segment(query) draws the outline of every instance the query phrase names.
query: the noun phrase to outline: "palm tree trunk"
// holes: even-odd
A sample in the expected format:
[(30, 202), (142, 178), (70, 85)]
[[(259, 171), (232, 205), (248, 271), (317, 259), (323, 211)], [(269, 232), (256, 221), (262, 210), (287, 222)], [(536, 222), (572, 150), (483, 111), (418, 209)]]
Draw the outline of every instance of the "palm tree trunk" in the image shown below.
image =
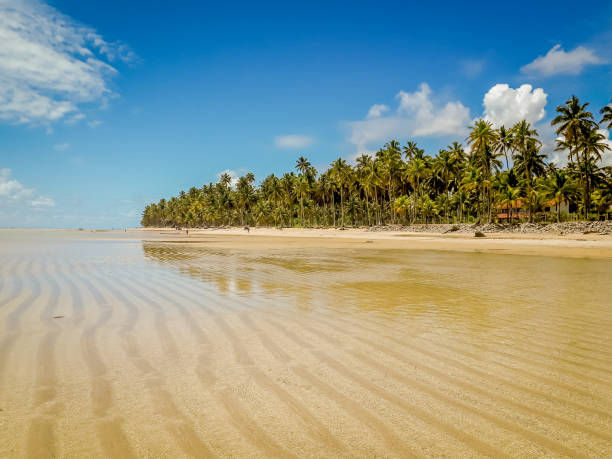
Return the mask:
[(333, 190), (332, 192), (332, 200), (333, 218), (333, 226), (336, 227), (336, 215), (335, 196)]
[(343, 187), (341, 187), (341, 227), (344, 228), (344, 214), (343, 197)]

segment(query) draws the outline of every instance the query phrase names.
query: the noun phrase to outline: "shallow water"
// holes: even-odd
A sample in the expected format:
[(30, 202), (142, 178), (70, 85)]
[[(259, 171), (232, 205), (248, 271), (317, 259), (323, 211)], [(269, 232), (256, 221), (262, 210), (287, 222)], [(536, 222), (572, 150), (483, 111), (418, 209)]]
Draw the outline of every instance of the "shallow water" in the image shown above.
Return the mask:
[(116, 233), (22, 232), (0, 231), (0, 457), (165, 457), (198, 456), (274, 457), (539, 456), (606, 457), (612, 453), (612, 261), (490, 254), (341, 248), (243, 250), (215, 248), (214, 242), (200, 246), (141, 241), (136, 235)]

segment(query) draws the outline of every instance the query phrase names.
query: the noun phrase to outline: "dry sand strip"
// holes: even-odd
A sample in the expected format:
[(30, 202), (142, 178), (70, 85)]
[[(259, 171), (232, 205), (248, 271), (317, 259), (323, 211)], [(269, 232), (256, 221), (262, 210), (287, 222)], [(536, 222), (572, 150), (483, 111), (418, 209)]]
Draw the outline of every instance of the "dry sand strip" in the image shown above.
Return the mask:
[(383, 232), (371, 232), (364, 229), (299, 229), (251, 228), (248, 234), (243, 228), (231, 228), (227, 229), (203, 229), (184, 231), (164, 229), (139, 229), (131, 230), (130, 236), (140, 235), (145, 241), (158, 242), (186, 243), (221, 249), (231, 248), (247, 250), (262, 249), (355, 248), (378, 249), (434, 250), (449, 251), (474, 252), (582, 258), (612, 259), (612, 235), (586, 234), (569, 234), (565, 235), (541, 234), (492, 233), (481, 239), (469, 234), (410, 233), (393, 231)]

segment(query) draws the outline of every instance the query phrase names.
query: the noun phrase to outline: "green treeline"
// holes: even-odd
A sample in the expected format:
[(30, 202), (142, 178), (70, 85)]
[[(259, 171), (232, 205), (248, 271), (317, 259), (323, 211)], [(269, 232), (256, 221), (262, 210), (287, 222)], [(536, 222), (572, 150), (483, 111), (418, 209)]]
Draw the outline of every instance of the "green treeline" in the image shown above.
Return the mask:
[(568, 166), (559, 169), (542, 154), (537, 131), (525, 120), (511, 127), (495, 129), (489, 121), (479, 120), (470, 126), (465, 149), (460, 142), (454, 142), (434, 156), (428, 155), (412, 141), (403, 146), (393, 139), (372, 155), (359, 156), (353, 167), (340, 157), (332, 163), (327, 171), (319, 174), (306, 158), (299, 157), (294, 171), (279, 176), (268, 175), (257, 188), (252, 172), (240, 177), (234, 185), (229, 174), (222, 174), (218, 182), (181, 192), (179, 196), (148, 205), (143, 211), (142, 226), (185, 226), (189, 227), (235, 225), (317, 226), (374, 225), (403, 223), (492, 222), (498, 211), (509, 213), (520, 207), (529, 220), (566, 219), (571, 217), (561, 212), (562, 204), (577, 212), (582, 219), (594, 219), (607, 214), (612, 204), (612, 166), (601, 167), (602, 156), (609, 147), (598, 130), (612, 128), (612, 108), (609, 104), (599, 112), (604, 116), (598, 124), (585, 105), (574, 96), (557, 108), (557, 115), (551, 123), (558, 134), (556, 150), (568, 152)]

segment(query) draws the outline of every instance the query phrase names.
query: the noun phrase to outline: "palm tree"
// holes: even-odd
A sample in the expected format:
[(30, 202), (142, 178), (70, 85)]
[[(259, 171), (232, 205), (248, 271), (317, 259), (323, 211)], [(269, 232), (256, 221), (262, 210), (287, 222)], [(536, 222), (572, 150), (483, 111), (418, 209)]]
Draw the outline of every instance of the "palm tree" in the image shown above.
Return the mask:
[(305, 157), (301, 156), (296, 160), (296, 164), (295, 169), (297, 169), (301, 174), (306, 175), (309, 170), (310, 170), (311, 166), (310, 162), (305, 158)]
[[(465, 169), (464, 174), (461, 180), (460, 190), (469, 194), (475, 192), (478, 196), (482, 196), (489, 183), (488, 182), (480, 168), (473, 165), (470, 165)], [(482, 200), (478, 198), (476, 209), (478, 221), (480, 221), (482, 214)]]
[[(182, 226), (258, 224), (295, 225), (357, 225), (394, 222), (398, 219), (412, 222), (475, 221), (491, 221), (493, 205), (505, 207), (512, 218), (512, 208), (519, 198), (530, 211), (530, 220), (545, 202), (556, 205), (557, 220), (560, 220), (561, 202), (581, 203), (580, 212), (586, 216), (593, 205), (600, 215), (607, 212), (612, 188), (612, 167), (602, 167), (601, 161), (609, 146), (593, 117), (586, 109), (587, 105), (572, 97), (559, 109), (553, 123), (558, 133), (557, 150), (567, 150), (569, 162), (563, 169), (547, 163), (535, 130), (527, 121), (518, 122), (510, 130), (502, 126), (497, 130), (484, 120), (475, 121), (467, 137), (470, 147), (469, 155), (457, 141), (440, 150), (437, 155), (430, 156), (414, 142), (408, 142), (403, 148), (394, 140), (388, 142), (373, 156), (365, 155), (358, 157), (354, 169), (341, 159), (334, 162), (329, 170), (320, 175), (304, 156), (297, 159), (294, 172), (286, 173), (280, 177), (270, 174), (256, 187), (254, 175), (250, 173), (236, 181), (227, 173), (222, 174), (217, 182), (183, 191), (171, 199), (149, 204), (143, 211), (141, 223), (145, 226)], [(602, 127), (610, 126), (610, 107), (603, 109)]]
[(551, 122), (551, 126), (557, 126), (556, 135), (562, 135), (569, 144), (577, 145), (582, 135), (586, 128), (591, 128), (594, 123), (592, 113), (585, 109), (590, 103), (580, 104), (579, 100), (576, 96), (572, 96), (565, 104), (557, 107), (555, 112), (560, 113)]
[(411, 185), (413, 189), (417, 194), (421, 193), (422, 183), (430, 174), (427, 161), (423, 158), (415, 157), (408, 162), (404, 170), (404, 175), (406, 179)]
[(527, 203), (529, 210), (529, 221), (532, 222), (533, 220), (533, 215), (538, 212), (543, 210), (544, 206), (546, 202), (546, 196), (545, 192), (536, 188), (530, 188), (527, 193), (526, 197)]
[(293, 202), (294, 192), (294, 188), (295, 176), (293, 172), (289, 173), (285, 173), (280, 180), (280, 184), (282, 192), (284, 204), (288, 212), (289, 220), (289, 225), (293, 227), (293, 216), (294, 214), (293, 209), (294, 200)]
[(570, 202), (574, 200), (577, 193), (577, 189), (575, 184), (568, 175), (568, 174), (563, 171), (557, 170), (553, 170), (551, 175), (545, 183), (545, 189), (555, 205), (557, 216), (557, 222), (560, 222), (560, 204), (563, 202)]
[(611, 104), (604, 106), (600, 111), (600, 112), (603, 116), (602, 120), (600, 122), (601, 125), (605, 125), (607, 122), (607, 127), (608, 129), (612, 129), (612, 101), (611, 99)]
[(551, 122), (551, 126), (557, 126), (556, 133), (563, 138), (557, 140), (557, 151), (569, 149), (568, 158), (571, 161), (575, 159), (578, 164), (578, 168), (581, 178), (581, 182), (583, 190), (583, 211), (586, 218), (589, 210), (587, 191), (588, 186), (586, 182), (585, 171), (587, 161), (586, 157), (580, 158), (580, 145), (585, 134), (591, 131), (596, 125), (593, 119), (592, 113), (586, 110), (588, 103), (581, 104), (577, 97), (573, 96), (565, 102), (565, 105), (557, 106), (556, 110), (558, 114)]
[(226, 187), (230, 185), (232, 181), (232, 177), (227, 173), (222, 173), (219, 178), (219, 183)]
[(506, 169), (509, 170), (509, 161), (508, 152), (512, 150), (515, 143), (513, 131), (512, 129), (506, 129), (502, 124), (497, 131), (497, 137), (494, 146), (495, 153), (496, 152), (504, 155), (506, 162)]
[(501, 162), (497, 159), (499, 155), (494, 148), (497, 142), (497, 134), (491, 122), (480, 119), (475, 122), (473, 126), (470, 126), (470, 132), (466, 140), (470, 144), (472, 149), (471, 153), (473, 162), (483, 173), (484, 183), (490, 184), (482, 189), (482, 198), (486, 201), (488, 212), (488, 221), (491, 222), (491, 195), (489, 190), (492, 173), (492, 169), (498, 170), (501, 166)]
[(349, 185), (349, 180), (352, 172), (351, 168), (344, 159), (339, 158), (331, 164), (330, 172), (331, 172), (337, 183), (340, 190), (341, 198), (341, 228), (344, 228), (344, 192), (345, 186)]
[[(391, 203), (394, 201), (394, 193), (395, 183), (402, 164), (401, 155), (398, 141), (392, 140), (385, 144), (383, 148), (376, 153), (376, 156), (380, 163), (381, 167), (381, 179), (387, 187), (388, 197), (388, 202)], [(394, 221), (393, 213), (391, 213), (392, 221)]]
[(532, 128), (530, 123), (525, 120), (522, 120), (514, 125), (511, 130), (512, 132), (512, 149), (518, 153), (523, 153), (533, 145), (539, 145), (540, 143), (537, 137), (537, 130)]
[(409, 196), (404, 195), (397, 198), (393, 203), (393, 208), (396, 213), (401, 216), (405, 219), (411, 208), (411, 204)]
[(496, 197), (499, 204), (507, 210), (508, 221), (512, 221), (512, 208), (516, 206), (520, 200), (521, 192), (520, 187), (512, 186), (507, 179), (499, 185)]
[(444, 215), (445, 219), (448, 219), (448, 204), (450, 200), (450, 195), (449, 197), (451, 182), (451, 176), (455, 173), (457, 166), (456, 158), (449, 150), (440, 150), (438, 155), (434, 161), (434, 170), (436, 170), (441, 177), (445, 193), (446, 199), (444, 203)]
[(311, 190), (310, 184), (308, 180), (304, 175), (300, 175), (295, 182), (294, 190), (299, 200), (300, 204), (300, 218), (301, 226), (305, 228), (304, 215), (304, 201), (308, 196)]
[(408, 161), (412, 159), (417, 157), (421, 157), (422, 158), (424, 154), (424, 150), (419, 148), (416, 143), (417, 142), (412, 141), (408, 141), (403, 149), (403, 151), (404, 155)]
[(364, 193), (366, 201), (366, 209), (368, 221), (368, 225), (372, 225), (371, 221), (370, 204), (372, 196), (375, 196), (376, 187), (379, 179), (374, 161), (371, 156), (364, 154), (357, 158), (356, 162), (357, 164), (357, 175)]
[(607, 150), (611, 149), (605, 141), (605, 137), (599, 133), (597, 127), (595, 126), (587, 132), (584, 132), (579, 144), (579, 148), (582, 152), (584, 171), (583, 171), (585, 187), (585, 197), (584, 201), (586, 209), (586, 216), (590, 209), (592, 182), (593, 184), (593, 176), (597, 173), (598, 169), (596, 163), (602, 159), (602, 154)]
[(530, 186), (532, 185), (534, 176), (540, 176), (544, 174), (546, 167), (545, 159), (546, 155), (540, 153), (540, 147), (537, 143), (530, 141), (525, 150), (517, 151), (515, 158), (515, 164), (514, 166), (519, 174), (522, 174)]

